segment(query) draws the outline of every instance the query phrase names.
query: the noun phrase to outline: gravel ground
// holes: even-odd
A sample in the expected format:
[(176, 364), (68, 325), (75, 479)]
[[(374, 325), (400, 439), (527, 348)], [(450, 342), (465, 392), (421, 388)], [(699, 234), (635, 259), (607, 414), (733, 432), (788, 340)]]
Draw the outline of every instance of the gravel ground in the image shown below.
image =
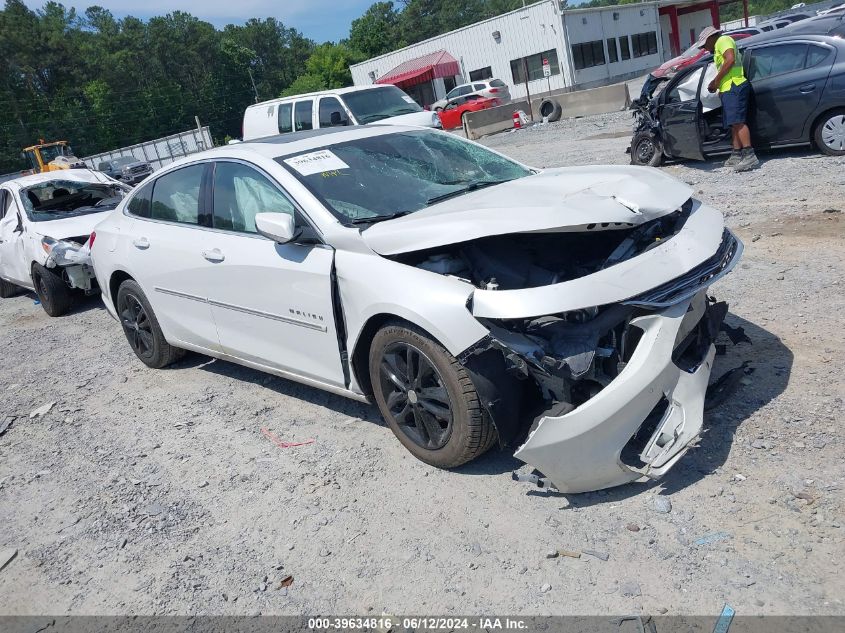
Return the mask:
[[(119, 328), (94, 298), (65, 318), (49, 319), (29, 294), (0, 302), (0, 428), (12, 422), (0, 440), (0, 613), (107, 614), (491, 613), (529, 614), (717, 613), (727, 601), (741, 614), (844, 614), (842, 487), (845, 483), (842, 419), (845, 349), (842, 333), (844, 252), (845, 161), (802, 150), (764, 155), (761, 168), (750, 174), (724, 174), (712, 162), (669, 165), (665, 171), (694, 185), (700, 197), (722, 208), (748, 248), (741, 266), (712, 290), (731, 304), (730, 323), (743, 326), (754, 345), (742, 344), (717, 360), (715, 376), (748, 360), (748, 370), (734, 396), (707, 416), (708, 433), (663, 481), (573, 496), (543, 493), (509, 479), (521, 462), (496, 449), (473, 464), (448, 473), (414, 461), (370, 407), (230, 364), (193, 354), (169, 370), (147, 370), (133, 356)], [(488, 145), (537, 167), (626, 162), (631, 118), (623, 113), (556, 123), (488, 138)], [(548, 550), (593, 550), (601, 555), (547, 558)], [(281, 449), (261, 433), (262, 426), (286, 442), (315, 442)]]

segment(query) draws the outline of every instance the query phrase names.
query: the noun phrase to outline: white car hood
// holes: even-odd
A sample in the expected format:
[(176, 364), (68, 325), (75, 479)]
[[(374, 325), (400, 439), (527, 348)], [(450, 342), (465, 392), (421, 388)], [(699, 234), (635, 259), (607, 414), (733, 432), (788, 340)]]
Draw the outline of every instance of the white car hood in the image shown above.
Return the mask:
[(589, 166), (585, 167), (551, 169), (538, 174), (465, 194), (400, 218), (375, 224), (362, 232), (363, 239), (372, 250), (382, 255), (392, 255), (428, 249), (485, 237), (513, 233), (571, 231), (585, 230), (590, 226), (637, 225), (678, 210), (693, 194), (692, 188), (656, 169), (643, 167)]
[(385, 124), (394, 125), (409, 125), (427, 127), (435, 127), (439, 126), (439, 118), (435, 113), (428, 111), (420, 111), (386, 118), (370, 124), (371, 125)]
[(46, 236), (59, 240), (71, 237), (75, 237), (89, 235), (99, 223), (103, 221), (113, 210), (109, 209), (101, 212), (89, 214), (81, 216), (48, 221), (36, 222), (31, 224), (35, 232), (41, 236)]

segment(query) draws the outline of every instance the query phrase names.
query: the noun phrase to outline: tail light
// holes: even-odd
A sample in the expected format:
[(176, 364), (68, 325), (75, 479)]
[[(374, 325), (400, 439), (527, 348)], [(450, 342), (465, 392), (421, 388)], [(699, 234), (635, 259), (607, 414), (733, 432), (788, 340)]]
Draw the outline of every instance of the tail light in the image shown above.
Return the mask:
[(87, 242), (87, 246), (89, 250), (93, 247), (95, 239), (96, 239), (96, 232), (92, 232), (89, 237), (88, 241)]
[(490, 88), (489, 91), (491, 93), (498, 93), (502, 91), (498, 88), (493, 87), (495, 88)]

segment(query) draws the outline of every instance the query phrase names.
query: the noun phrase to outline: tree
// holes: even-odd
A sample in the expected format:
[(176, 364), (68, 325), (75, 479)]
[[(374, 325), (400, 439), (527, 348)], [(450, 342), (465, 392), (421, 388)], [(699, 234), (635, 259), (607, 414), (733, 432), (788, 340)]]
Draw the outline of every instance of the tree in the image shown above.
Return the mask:
[(302, 94), (328, 89), (321, 76), (309, 74), (306, 74), (299, 77), (287, 88), (279, 95), (283, 97)]
[(334, 44), (329, 42), (316, 47), (306, 63), (306, 74), (320, 77), (326, 88), (337, 88), (353, 84), (349, 66), (352, 64), (362, 60), (361, 56), (357, 55), (344, 44)]
[(392, 1), (378, 2), (370, 6), (362, 16), (354, 20), (351, 25), (348, 42), (350, 48), (361, 53), (366, 58), (374, 57), (392, 51), (402, 46), (399, 27), (399, 16)]

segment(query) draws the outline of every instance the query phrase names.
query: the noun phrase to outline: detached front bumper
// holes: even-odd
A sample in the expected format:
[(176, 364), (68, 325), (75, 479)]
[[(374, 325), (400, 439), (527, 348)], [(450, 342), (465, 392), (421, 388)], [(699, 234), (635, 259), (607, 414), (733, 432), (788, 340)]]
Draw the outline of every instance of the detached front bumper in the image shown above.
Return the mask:
[[(657, 312), (634, 318), (629, 324), (642, 330), (640, 341), (623, 371), (608, 385), (581, 406), (563, 416), (542, 418), (515, 456), (541, 471), (560, 491), (574, 493), (598, 490), (646, 478), (658, 479), (675, 464), (697, 438), (702, 427), (704, 399), (715, 354), (714, 338), (725, 312), (708, 303), (704, 288), (694, 296)], [(694, 349), (684, 344), (697, 337)]]

